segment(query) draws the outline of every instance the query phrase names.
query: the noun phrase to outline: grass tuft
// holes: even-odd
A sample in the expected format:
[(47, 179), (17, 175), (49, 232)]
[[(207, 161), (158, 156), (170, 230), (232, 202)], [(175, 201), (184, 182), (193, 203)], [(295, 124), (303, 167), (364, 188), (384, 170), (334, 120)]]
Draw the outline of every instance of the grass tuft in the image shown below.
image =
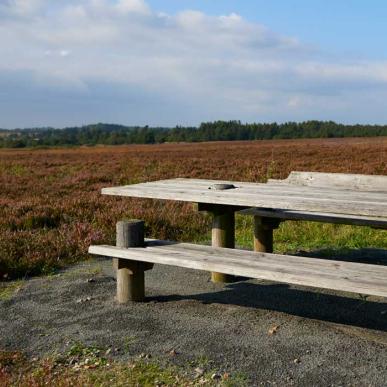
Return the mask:
[(89, 347), (79, 343), (75, 343), (63, 354), (39, 360), (35, 359), (29, 360), (19, 352), (0, 352), (0, 385), (5, 387), (18, 386), (37, 386), (54, 385), (62, 387), (75, 386), (142, 386), (146, 387), (163, 386), (208, 386), (231, 387), (242, 387), (248, 385), (248, 378), (239, 372), (234, 375), (226, 373), (218, 374), (215, 381), (213, 370), (209, 370), (198, 376), (193, 368), (184, 368), (173, 365), (162, 365), (155, 361), (137, 359), (124, 363), (108, 358), (108, 350), (94, 347)]
[(0, 301), (3, 301), (10, 300), (16, 292), (17, 292), (22, 288), (24, 284), (24, 280), (15, 280), (17, 281), (7, 282), (0, 282)]

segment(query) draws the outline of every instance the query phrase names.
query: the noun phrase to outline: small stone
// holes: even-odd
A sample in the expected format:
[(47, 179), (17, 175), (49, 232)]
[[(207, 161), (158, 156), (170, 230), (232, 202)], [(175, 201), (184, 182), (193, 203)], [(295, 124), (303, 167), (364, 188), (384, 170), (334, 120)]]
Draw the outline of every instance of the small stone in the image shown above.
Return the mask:
[(174, 349), (172, 349), (169, 353), (170, 356), (176, 356), (178, 354), (176, 350)]
[(203, 376), (205, 371), (203, 368), (198, 367), (194, 369), (195, 373), (195, 378), (198, 378)]
[(34, 357), (33, 359), (32, 357), (32, 362), (35, 362), (39, 360), (38, 357)]
[(301, 362), (299, 358), (296, 358), (296, 360), (295, 358), (293, 362), (296, 364), (299, 364)]
[(278, 325), (276, 325), (269, 329), (268, 333), (271, 335), (272, 335), (276, 334), (280, 326)]
[(95, 282), (95, 279), (94, 278), (91, 278), (87, 279), (88, 284), (89, 283), (91, 283)]
[(150, 359), (152, 357), (151, 354), (148, 354), (142, 353), (139, 355), (139, 359), (140, 358)]
[(215, 381), (219, 381), (221, 379), (221, 375), (218, 373), (214, 373), (213, 375), (212, 373), (211, 379)]
[(112, 349), (110, 348), (106, 350), (105, 355), (109, 355), (111, 353)]

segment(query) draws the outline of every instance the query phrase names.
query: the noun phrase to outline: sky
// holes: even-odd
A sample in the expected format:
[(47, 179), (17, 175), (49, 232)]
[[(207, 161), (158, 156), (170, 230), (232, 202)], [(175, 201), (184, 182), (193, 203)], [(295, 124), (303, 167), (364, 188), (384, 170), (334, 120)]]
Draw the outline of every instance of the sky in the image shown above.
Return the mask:
[(100, 122), (157, 126), (197, 125), (204, 121), (239, 119), (243, 122), (303, 121), (313, 119), (350, 123), (387, 124), (387, 2), (383, 0), (151, 0), (0, 0), (0, 128), (35, 127), (62, 127)]

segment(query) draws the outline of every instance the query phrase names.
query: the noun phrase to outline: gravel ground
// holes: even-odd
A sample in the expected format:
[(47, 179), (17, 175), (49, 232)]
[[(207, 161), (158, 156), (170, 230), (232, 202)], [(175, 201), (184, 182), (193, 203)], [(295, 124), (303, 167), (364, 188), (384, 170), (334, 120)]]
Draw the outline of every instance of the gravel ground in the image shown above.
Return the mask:
[[(32, 357), (63, 351), (69, 343), (80, 342), (84, 344), (118, 349), (113, 355), (120, 360), (126, 360), (144, 353), (161, 362), (172, 362), (184, 367), (192, 361), (218, 371), (237, 372), (247, 376), (251, 385), (260, 385), (383, 386), (387, 386), (387, 304), (386, 299), (319, 290), (253, 280), (224, 285), (211, 284), (208, 273), (158, 265), (146, 274), (147, 303), (119, 305), (114, 302), (115, 284), (110, 261), (93, 260), (70, 268), (54, 276), (31, 279), (9, 300), (0, 301), (0, 348), (4, 350), (22, 350)], [(275, 335), (268, 332), (274, 327), (278, 327)], [(170, 357), (171, 350), (175, 350), (178, 355)]]

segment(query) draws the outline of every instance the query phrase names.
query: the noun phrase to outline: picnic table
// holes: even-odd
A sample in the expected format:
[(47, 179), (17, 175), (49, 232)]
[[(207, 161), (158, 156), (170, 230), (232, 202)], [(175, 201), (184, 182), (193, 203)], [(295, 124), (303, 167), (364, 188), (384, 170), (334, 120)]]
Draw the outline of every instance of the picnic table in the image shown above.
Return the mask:
[[(387, 228), (387, 176), (380, 176), (292, 172), (286, 180), (272, 180), (267, 183), (256, 183), (202, 179), (180, 178), (156, 181), (117, 187), (102, 188), (102, 194), (120, 196), (189, 202), (196, 203), (198, 211), (205, 211), (212, 214), (212, 248), (235, 248), (235, 212), (254, 216), (254, 251), (271, 254), (273, 250), (273, 231), (283, 220), (308, 220), (369, 226), (379, 228)], [(212, 273), (212, 281), (217, 282), (228, 282), (234, 279), (228, 272), (239, 271), (234, 268)], [(385, 294), (384, 290), (376, 294)], [(387, 274), (387, 268), (382, 268)], [(144, 260), (149, 263), (153, 260)]]

